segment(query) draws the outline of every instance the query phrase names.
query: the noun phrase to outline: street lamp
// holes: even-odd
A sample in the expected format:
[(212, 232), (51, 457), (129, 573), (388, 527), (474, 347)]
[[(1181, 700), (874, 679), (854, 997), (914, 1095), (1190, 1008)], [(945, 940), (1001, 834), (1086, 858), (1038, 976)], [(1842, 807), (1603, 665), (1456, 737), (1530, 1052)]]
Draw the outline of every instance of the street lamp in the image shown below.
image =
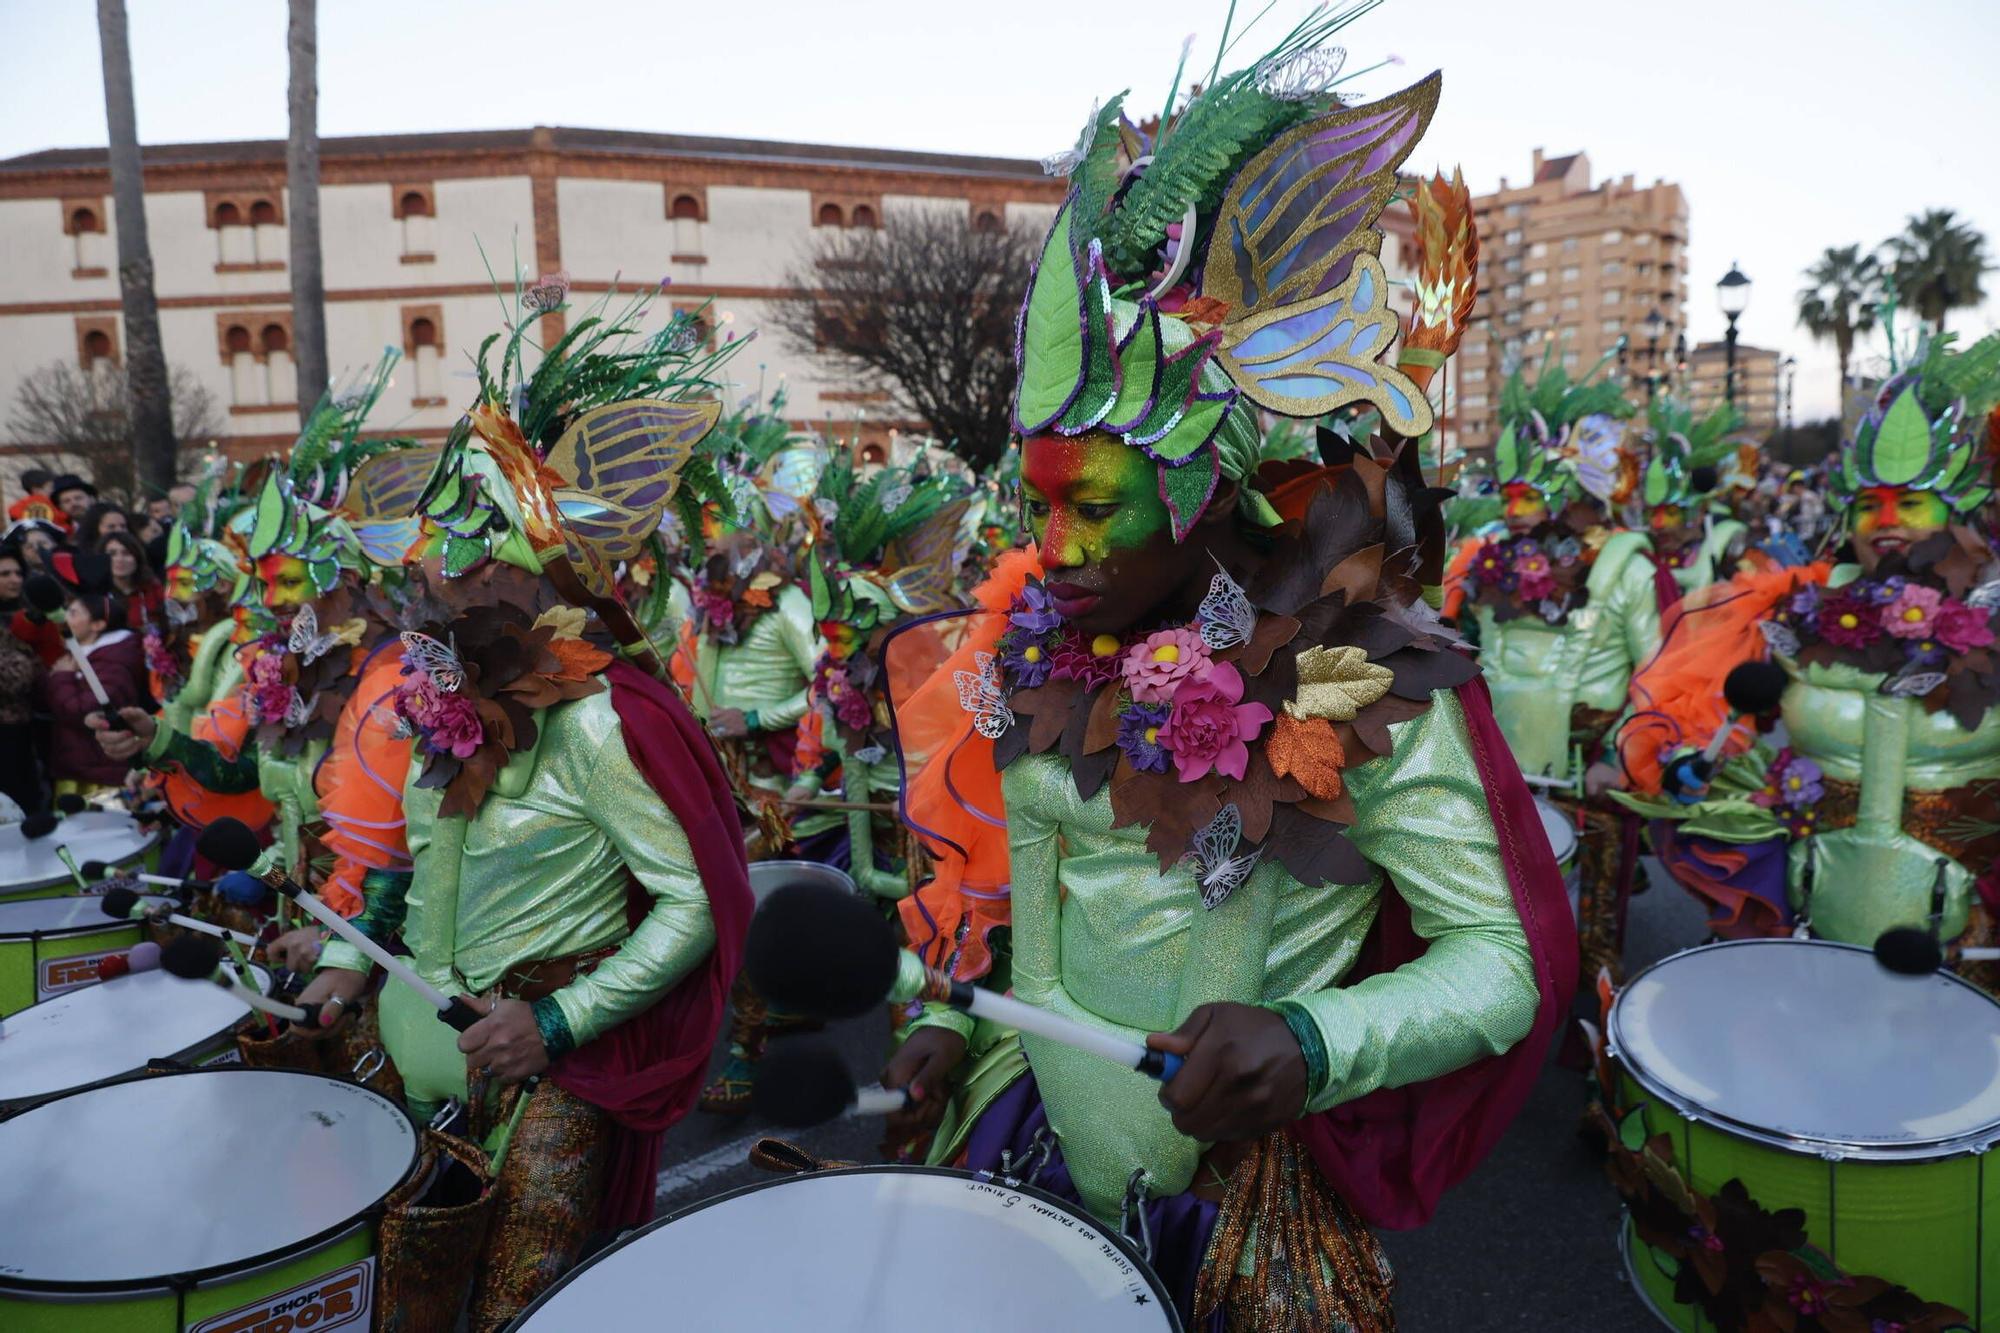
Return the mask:
[(1648, 358), (1647, 363), (1647, 393), (1649, 404), (1657, 394), (1659, 378), (1658, 367), (1658, 346), (1665, 332), (1666, 322), (1658, 309), (1654, 307), (1643, 321), (1647, 339)]
[(1783, 360), (1780, 367), (1784, 377), (1783, 384), (1783, 406), (1785, 431), (1789, 434), (1793, 427), (1793, 387), (1798, 363), (1795, 356), (1787, 355)]
[(1727, 320), (1725, 336), (1725, 401), (1732, 406), (1736, 403), (1736, 351), (1738, 334), (1737, 321), (1749, 304), (1751, 294), (1752, 282), (1733, 261), (1732, 267), (1716, 285), (1718, 305)]

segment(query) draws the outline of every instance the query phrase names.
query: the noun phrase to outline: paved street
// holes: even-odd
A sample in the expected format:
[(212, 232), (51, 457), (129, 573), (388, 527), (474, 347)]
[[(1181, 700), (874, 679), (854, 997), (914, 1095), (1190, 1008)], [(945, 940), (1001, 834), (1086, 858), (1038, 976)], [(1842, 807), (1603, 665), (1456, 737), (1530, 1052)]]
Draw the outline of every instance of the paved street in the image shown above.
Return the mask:
[[(1563, 1333), (1645, 1333), (1659, 1326), (1631, 1294), (1614, 1245), (1617, 1204), (1596, 1156), (1575, 1133), (1584, 1098), (1583, 1075), (1550, 1064), (1517, 1121), (1487, 1162), (1447, 1199), (1428, 1227), (1384, 1237), (1399, 1274), (1398, 1309), (1402, 1333), (1483, 1333), (1487, 1330), (1544, 1330)], [(765, 1129), (753, 1123), (696, 1114), (669, 1135), (659, 1195), (661, 1213), (705, 1197), (770, 1177), (745, 1163), (747, 1148)], [(1701, 910), (1650, 863), (1656, 887), (1633, 900), (1627, 962), (1632, 969), (1702, 940)], [(851, 1119), (789, 1137), (823, 1156), (874, 1161), (880, 1121)], [(863, 1082), (880, 1065), (887, 1024), (872, 1017), (840, 1025), (830, 1032)]]

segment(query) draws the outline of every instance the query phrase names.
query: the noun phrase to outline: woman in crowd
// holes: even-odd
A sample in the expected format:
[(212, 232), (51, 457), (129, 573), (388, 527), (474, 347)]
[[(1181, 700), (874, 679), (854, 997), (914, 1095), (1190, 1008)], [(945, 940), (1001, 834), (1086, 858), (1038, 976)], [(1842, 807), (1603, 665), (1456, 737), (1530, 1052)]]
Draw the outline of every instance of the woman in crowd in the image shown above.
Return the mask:
[(107, 560), (112, 587), (127, 606), (126, 627), (136, 632), (162, 613), (164, 592), (141, 541), (129, 531), (117, 530), (103, 535), (101, 549)]
[(76, 531), (75, 548), (82, 551), (102, 551), (105, 538), (114, 533), (129, 532), (129, 520), (124, 510), (106, 501), (92, 504), (84, 513)]
[[(27, 811), (40, 807), (40, 783), (31, 723), (33, 701), (44, 668), (29, 643), (14, 634), (0, 631), (0, 792)], [(26, 565), (17, 551), (0, 548), (0, 626), (10, 622), (26, 605), (22, 592)]]

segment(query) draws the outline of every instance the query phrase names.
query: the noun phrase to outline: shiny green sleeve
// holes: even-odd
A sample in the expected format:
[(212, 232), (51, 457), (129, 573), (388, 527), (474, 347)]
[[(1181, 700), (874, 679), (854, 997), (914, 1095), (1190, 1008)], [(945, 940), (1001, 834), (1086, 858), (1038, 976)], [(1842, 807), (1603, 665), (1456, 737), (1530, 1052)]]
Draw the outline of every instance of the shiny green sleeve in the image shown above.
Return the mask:
[(1620, 572), (1610, 610), (1617, 616), (1623, 631), (1625, 648), (1634, 669), (1649, 660), (1658, 650), (1661, 642), (1661, 619), (1654, 579), (1654, 559), (1650, 553), (1632, 557)]
[(1424, 955), (1392, 971), (1297, 998), (1319, 1030), (1326, 1059), (1326, 1080), (1309, 1094), (1307, 1112), (1321, 1111), (1372, 1091), (1431, 1079), (1510, 1048), (1530, 1031), (1540, 998), (1525, 934), (1518, 917), (1457, 697), (1440, 691), (1427, 712), (1395, 727), (1393, 753), (1350, 771), (1350, 788), (1359, 815), (1350, 835), (1364, 856), (1389, 876), (1410, 908), (1414, 930), (1430, 944)]
[(578, 1046), (651, 1006), (706, 957), (715, 940), (707, 895), (698, 875), (684, 830), (631, 760), (621, 732), (614, 730), (591, 758), (585, 805), (595, 823), (654, 902), (649, 912), (610, 958), (550, 996)]
[(765, 731), (782, 731), (796, 724), (804, 714), (809, 703), (809, 685), (821, 648), (811, 611), (811, 603), (801, 591), (789, 586), (782, 590), (770, 615), (778, 620), (779, 644), (788, 663), (795, 667), (801, 684), (796, 692), (780, 701), (755, 708), (759, 724)]

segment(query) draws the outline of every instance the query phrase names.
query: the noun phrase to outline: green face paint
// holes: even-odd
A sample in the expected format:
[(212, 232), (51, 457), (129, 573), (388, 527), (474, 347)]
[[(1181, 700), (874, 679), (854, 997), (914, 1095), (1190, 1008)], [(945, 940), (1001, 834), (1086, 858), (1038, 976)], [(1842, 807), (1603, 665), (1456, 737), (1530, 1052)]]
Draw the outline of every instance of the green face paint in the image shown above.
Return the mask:
[(1170, 517), (1160, 496), (1156, 464), (1143, 453), (1109, 437), (1094, 434), (1073, 438), (1045, 435), (1024, 442), (1021, 489), (1028, 524), (1041, 550), (1045, 566), (1052, 569), (1100, 563), (1118, 552), (1136, 550), (1169, 529)]

